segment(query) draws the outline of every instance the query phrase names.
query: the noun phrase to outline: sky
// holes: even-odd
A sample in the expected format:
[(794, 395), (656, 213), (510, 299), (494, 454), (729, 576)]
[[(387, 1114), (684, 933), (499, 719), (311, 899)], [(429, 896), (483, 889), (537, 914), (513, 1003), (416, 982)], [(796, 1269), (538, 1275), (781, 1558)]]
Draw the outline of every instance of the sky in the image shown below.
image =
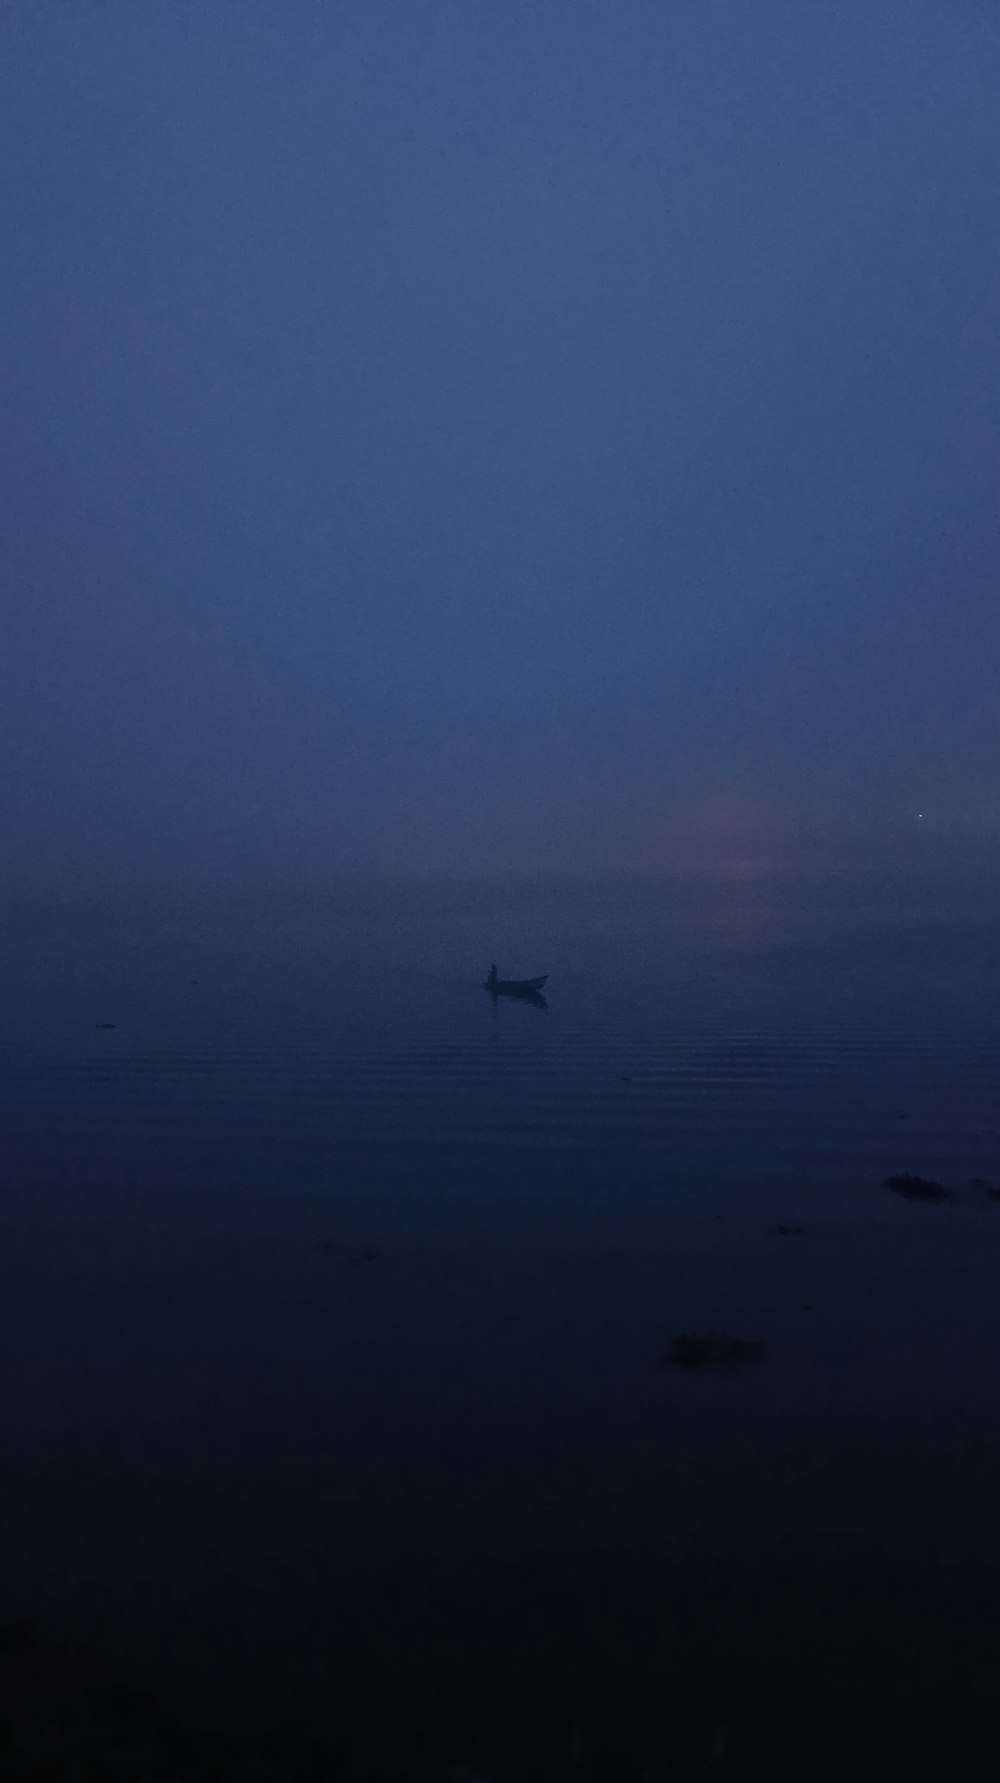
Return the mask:
[(662, 869), (705, 861), (746, 873), (988, 843), (1000, 834), (998, 521), (1000, 14), (994, 0), (502, 0), (170, 0), (8, 0), (0, 11), (0, 531), (5, 598), (0, 637), (0, 820), (4, 874), (60, 885), (188, 872), (247, 879), (273, 872)]

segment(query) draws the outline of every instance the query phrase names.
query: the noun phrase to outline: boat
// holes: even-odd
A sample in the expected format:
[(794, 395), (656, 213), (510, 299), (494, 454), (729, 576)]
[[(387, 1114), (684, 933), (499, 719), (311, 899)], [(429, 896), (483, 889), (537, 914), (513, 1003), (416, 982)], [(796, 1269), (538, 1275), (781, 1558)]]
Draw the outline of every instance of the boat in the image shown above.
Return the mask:
[(541, 993), (547, 982), (547, 974), (524, 980), (505, 980), (498, 978), (496, 965), (492, 963), (484, 988), (494, 994), (502, 994), (527, 997)]

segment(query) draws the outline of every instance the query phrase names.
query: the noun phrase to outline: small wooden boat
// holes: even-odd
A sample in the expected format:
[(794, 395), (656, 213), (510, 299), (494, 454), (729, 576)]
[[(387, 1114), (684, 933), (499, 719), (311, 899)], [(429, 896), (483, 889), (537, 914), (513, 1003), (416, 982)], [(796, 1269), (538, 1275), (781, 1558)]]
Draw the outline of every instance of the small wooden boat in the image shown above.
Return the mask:
[(496, 965), (492, 963), (484, 988), (495, 994), (502, 994), (525, 997), (539, 994), (543, 989), (547, 981), (547, 974), (526, 980), (503, 980), (498, 978)]

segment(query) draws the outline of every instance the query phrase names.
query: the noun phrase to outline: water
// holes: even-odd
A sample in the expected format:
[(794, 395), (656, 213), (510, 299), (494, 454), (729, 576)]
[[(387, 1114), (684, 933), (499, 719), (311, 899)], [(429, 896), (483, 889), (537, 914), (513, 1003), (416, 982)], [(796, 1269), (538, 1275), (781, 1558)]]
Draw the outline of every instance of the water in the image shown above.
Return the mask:
[[(395, 888), (10, 904), (5, 917), (0, 1200), (0, 1598), (98, 1644), (138, 1679), (166, 1678), (179, 1696), (259, 1707), (305, 1698), (419, 1652), (596, 1640), (611, 1630), (641, 1640), (684, 1597), (856, 1580), (956, 1601), (997, 1584), (1000, 1205), (970, 1186), (943, 1207), (904, 1203), (880, 1186), (891, 1171), (1000, 1182), (1000, 926), (986, 902), (897, 887), (812, 890), (753, 883), (722, 886)], [(761, 1366), (693, 1376), (658, 1364), (673, 1334), (714, 1328), (767, 1342)], [(487, 998), (479, 984), (492, 958), (504, 974), (550, 972), (547, 1010)]]

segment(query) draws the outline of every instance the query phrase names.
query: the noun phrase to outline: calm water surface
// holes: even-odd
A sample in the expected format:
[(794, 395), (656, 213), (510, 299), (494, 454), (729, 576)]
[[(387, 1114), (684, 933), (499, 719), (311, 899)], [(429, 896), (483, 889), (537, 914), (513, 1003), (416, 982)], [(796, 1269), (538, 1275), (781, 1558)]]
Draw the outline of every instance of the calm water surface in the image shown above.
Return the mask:
[[(1000, 1206), (967, 1179), (1000, 1180), (1000, 925), (985, 904), (889, 891), (783, 892), (752, 883), (720, 888), (389, 890), (10, 905), (5, 913), (0, 1251), (0, 1592), (6, 1604), (95, 1638), (138, 1674), (169, 1668), (181, 1692), (320, 1693), (330, 1665), (438, 1642), (556, 1639), (593, 1623), (642, 1630), (685, 1590), (827, 1576), (929, 1581), (946, 1594), (997, 1584)], [(767, 1342), (766, 1361), (737, 1373), (690, 1375), (658, 1366), (673, 1334), (712, 1328)], [(550, 973), (547, 1009), (490, 1000), (479, 987), (490, 959), (510, 974)], [(899, 1169), (945, 1179), (958, 1192), (945, 1206), (911, 1205), (880, 1186)]]

